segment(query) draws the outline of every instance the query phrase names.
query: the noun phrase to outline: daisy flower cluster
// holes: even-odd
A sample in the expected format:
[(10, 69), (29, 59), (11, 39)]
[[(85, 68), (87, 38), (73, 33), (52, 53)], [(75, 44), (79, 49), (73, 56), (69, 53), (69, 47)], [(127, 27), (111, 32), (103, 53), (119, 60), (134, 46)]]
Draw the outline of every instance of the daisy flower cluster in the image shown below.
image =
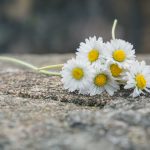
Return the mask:
[[(112, 39), (107, 42), (103, 42), (102, 37), (95, 38), (96, 36), (85, 39), (85, 42), (81, 42), (76, 52), (76, 57), (68, 60), (66, 64), (61, 64), (46, 66), (40, 68), (33, 65), (29, 63), (10, 57), (0, 56), (0, 60), (12, 62), (27, 67), (40, 73), (46, 74), (52, 76), (61, 76), (64, 87), (66, 89), (70, 92), (77, 91), (81, 94), (93, 96), (94, 95), (99, 95), (106, 91), (111, 96), (119, 90), (121, 85), (123, 85), (125, 89), (131, 89), (132, 91), (131, 96), (136, 97), (146, 93), (150, 93), (150, 66), (146, 65), (145, 61), (140, 61), (136, 60), (135, 51), (132, 44), (124, 40), (115, 38), (115, 31), (117, 20), (115, 20), (112, 29)], [(50, 69), (55, 69), (57, 68), (62, 68), (62, 72), (51, 72)]]
[(66, 89), (70, 92), (77, 91), (81, 94), (87, 94), (91, 96), (101, 94), (105, 91), (111, 96), (120, 89), (120, 85), (124, 85), (124, 89), (133, 89), (133, 92), (131, 94), (134, 98), (146, 92), (150, 92), (149, 87), (150, 89), (150, 66), (146, 65), (145, 61), (140, 62), (136, 60), (135, 51), (132, 44), (121, 39), (117, 39), (113, 38), (113, 39), (107, 42), (103, 42), (102, 36), (97, 38), (94, 35), (94, 37), (90, 37), (83, 42), (80, 43), (79, 48), (77, 48), (76, 57), (68, 61), (63, 67), (61, 72), (62, 80), (65, 89)]

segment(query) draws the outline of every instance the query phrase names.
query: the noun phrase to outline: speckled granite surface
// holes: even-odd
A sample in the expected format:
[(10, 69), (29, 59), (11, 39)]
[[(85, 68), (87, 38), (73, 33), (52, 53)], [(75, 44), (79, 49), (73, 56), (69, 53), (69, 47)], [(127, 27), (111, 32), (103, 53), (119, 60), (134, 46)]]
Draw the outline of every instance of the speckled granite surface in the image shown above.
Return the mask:
[[(150, 96), (148, 95), (137, 98), (132, 98), (128, 96), (131, 91), (124, 91), (123, 89), (118, 93), (111, 97), (104, 93), (103, 95), (91, 97), (87, 96), (79, 95), (76, 93), (69, 93), (64, 90), (60, 81), (60, 77), (51, 77), (31, 71), (25, 68), (4, 62), (0, 62), (1, 71), (0, 72), (0, 150), (57, 150), (105, 150), (103, 149), (112, 150), (150, 150)], [(12, 56), (30, 62), (31, 62), (35, 65), (40, 66), (51, 64), (62, 63), (73, 56), (71, 55), (73, 54), (61, 55), (54, 54), (56, 55), (28, 55)], [(137, 57), (140, 60), (145, 59), (150, 65), (150, 59), (149, 55), (144, 56), (141, 55)]]

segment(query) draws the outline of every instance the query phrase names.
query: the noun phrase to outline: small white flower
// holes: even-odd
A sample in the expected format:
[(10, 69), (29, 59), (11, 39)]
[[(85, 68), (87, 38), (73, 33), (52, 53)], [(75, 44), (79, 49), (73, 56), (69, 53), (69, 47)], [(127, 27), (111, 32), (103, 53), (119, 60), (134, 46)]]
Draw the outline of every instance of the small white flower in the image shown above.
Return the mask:
[(104, 53), (103, 49), (104, 45), (102, 38), (100, 36), (97, 40), (95, 36), (93, 37), (89, 37), (89, 39), (86, 39), (84, 44), (83, 42), (80, 43), (80, 47), (76, 50), (79, 51), (75, 54), (77, 54), (77, 58), (81, 59), (79, 60), (84, 60), (88, 62), (93, 65), (97, 64), (101, 64), (103, 62), (104, 58)]
[(111, 41), (106, 43), (105, 46), (105, 53), (108, 60), (112, 61), (112, 62), (117, 64), (122, 68), (126, 68), (128, 67), (128, 63), (129, 63), (134, 60), (135, 60), (135, 50), (133, 50), (133, 45), (130, 44), (130, 43), (120, 39), (114, 39), (116, 40), (111, 40)]
[(123, 84), (124, 82), (124, 77), (127, 70), (128, 69), (124, 69), (124, 68), (119, 66), (117, 63), (113, 63), (112, 61), (107, 61), (106, 66), (107, 64), (107, 68), (110, 72), (114, 79), (118, 81), (118, 83)]
[(132, 63), (132, 67), (129, 68), (129, 72), (125, 73), (127, 74), (126, 78), (127, 82), (126, 86), (123, 88), (128, 89), (134, 89), (133, 93), (131, 94), (133, 97), (137, 97), (138, 96), (142, 93), (144, 94), (144, 91), (146, 91), (150, 93), (150, 89), (149, 91), (150, 85), (150, 66), (146, 65), (144, 61), (140, 62), (136, 61)]
[(91, 65), (81, 60), (72, 59), (68, 61), (64, 66), (61, 72), (62, 78), (62, 83), (64, 84), (64, 88), (70, 90), (68, 91), (72, 92), (76, 90), (82, 90), (89, 86), (90, 83), (92, 78), (93, 72), (93, 68), (90, 66)]
[(119, 89), (119, 86), (115, 80), (114, 80), (109, 71), (104, 68), (105, 67), (100, 66), (99, 68), (95, 68), (95, 70), (93, 76), (88, 92), (91, 96), (93, 95), (100, 94), (104, 91), (106, 90), (108, 94), (112, 96), (114, 93), (115, 92)]

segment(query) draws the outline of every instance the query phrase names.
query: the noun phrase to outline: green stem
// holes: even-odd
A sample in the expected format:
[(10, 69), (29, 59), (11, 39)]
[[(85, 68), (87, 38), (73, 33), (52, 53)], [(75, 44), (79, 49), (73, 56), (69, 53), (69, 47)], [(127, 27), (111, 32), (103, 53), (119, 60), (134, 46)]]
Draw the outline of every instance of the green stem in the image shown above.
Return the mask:
[(8, 57), (0, 56), (0, 60), (12, 62), (18, 64), (20, 64), (34, 70), (35, 70), (39, 69), (37, 67), (32, 65), (28, 63), (14, 58)]
[(61, 76), (61, 74), (56, 72), (51, 72), (44, 70), (38, 70), (38, 67), (35, 66), (23, 61), (19, 60), (15, 58), (8, 57), (2, 56), (0, 56), (0, 60), (11, 62), (24, 66), (33, 70), (39, 71), (41, 73), (53, 76), (53, 75), (56, 76)]
[(113, 41), (115, 38), (115, 31), (117, 23), (117, 19), (115, 19), (112, 27), (112, 37)]
[(45, 66), (44, 67), (38, 68), (38, 70), (51, 69), (57, 68), (61, 68), (65, 65), (63, 64), (59, 64), (55, 65)]
[(44, 70), (40, 70), (38, 71), (44, 74), (46, 74), (52, 76), (61, 76), (61, 73), (55, 72), (51, 72)]

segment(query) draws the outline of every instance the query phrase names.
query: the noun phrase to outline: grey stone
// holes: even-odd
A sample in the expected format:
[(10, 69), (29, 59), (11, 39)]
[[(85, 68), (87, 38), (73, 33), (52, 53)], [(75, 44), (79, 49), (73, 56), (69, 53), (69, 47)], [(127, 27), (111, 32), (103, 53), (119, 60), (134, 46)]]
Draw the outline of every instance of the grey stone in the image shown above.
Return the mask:
[[(80, 95), (76, 92), (70, 93), (63, 89), (60, 77), (52, 77), (34, 72), (30, 70), (8, 63), (0, 62), (1, 71), (0, 72), (0, 149), (5, 150), (52, 150), (92, 150), (90, 149), (99, 150), (105, 150), (150, 150), (150, 97), (148, 94), (137, 98), (133, 98), (129, 96), (130, 91), (121, 90), (120, 92), (111, 97), (105, 93), (100, 96), (94, 96), (92, 97)], [(45, 56), (27, 55), (18, 56), (21, 58), (39, 66), (65, 62), (67, 59), (72, 57), (72, 55), (49, 55)], [(139, 59), (145, 58), (149, 64), (148, 56), (138, 56)]]

